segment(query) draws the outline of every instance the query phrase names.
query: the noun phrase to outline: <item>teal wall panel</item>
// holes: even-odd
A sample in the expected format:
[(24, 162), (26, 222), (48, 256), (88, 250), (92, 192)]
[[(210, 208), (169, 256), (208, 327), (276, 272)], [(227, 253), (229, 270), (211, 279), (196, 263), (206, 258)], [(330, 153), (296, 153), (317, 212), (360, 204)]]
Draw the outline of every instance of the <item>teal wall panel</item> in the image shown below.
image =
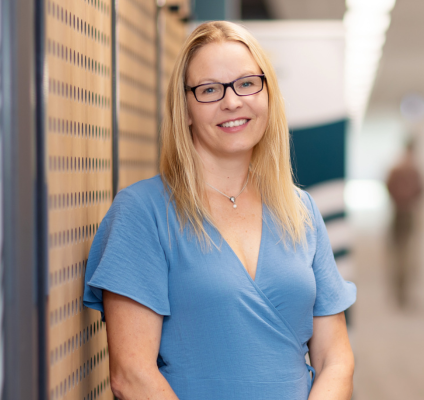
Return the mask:
[(226, 0), (196, 0), (195, 5), (194, 12), (196, 20), (204, 21), (207, 20), (224, 20), (226, 16)]
[(343, 179), (345, 176), (345, 156), (346, 134), (347, 120), (343, 119), (328, 124), (301, 129), (295, 129), (291, 130), (291, 153), (292, 163), (296, 181), (302, 187), (307, 187), (318, 183), (335, 179)]
[(242, 0), (194, 0), (194, 13), (195, 19), (199, 21), (216, 20), (237, 20), (241, 19), (242, 4)]

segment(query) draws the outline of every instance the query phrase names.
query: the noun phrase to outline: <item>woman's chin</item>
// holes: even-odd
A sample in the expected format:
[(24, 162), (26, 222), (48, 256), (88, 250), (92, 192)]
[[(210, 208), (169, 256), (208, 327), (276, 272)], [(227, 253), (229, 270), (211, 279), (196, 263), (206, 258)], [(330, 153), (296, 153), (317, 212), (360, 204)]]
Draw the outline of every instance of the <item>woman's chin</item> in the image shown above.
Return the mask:
[(236, 158), (246, 156), (250, 157), (252, 153), (254, 145), (239, 145), (235, 146), (221, 147), (215, 154), (222, 156), (220, 157), (232, 158)]
[(210, 156), (220, 158), (230, 158), (247, 156), (251, 156), (253, 149), (259, 141), (261, 139), (255, 140), (251, 140), (254, 138), (250, 138), (250, 140), (244, 140), (232, 138), (218, 138), (211, 143), (202, 142), (194, 139), (194, 146), (201, 158)]

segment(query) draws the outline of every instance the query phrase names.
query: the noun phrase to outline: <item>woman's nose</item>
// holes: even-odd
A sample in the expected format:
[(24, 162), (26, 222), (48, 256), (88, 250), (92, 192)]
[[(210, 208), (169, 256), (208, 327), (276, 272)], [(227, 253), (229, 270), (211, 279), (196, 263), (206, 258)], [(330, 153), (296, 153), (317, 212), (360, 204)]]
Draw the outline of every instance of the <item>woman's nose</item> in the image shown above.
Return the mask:
[(232, 87), (227, 87), (227, 89), (224, 97), (221, 101), (221, 105), (222, 109), (234, 109), (238, 108), (242, 106), (242, 98), (236, 94)]

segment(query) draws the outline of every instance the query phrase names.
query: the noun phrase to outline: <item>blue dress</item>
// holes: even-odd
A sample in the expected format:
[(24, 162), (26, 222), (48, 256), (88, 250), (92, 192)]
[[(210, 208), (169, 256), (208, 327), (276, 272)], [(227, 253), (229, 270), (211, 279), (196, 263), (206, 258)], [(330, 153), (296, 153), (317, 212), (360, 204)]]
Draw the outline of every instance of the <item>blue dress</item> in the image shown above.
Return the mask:
[(263, 206), (262, 235), (256, 275), (254, 281), (231, 248), (215, 228), (206, 223), (205, 228), (219, 248), (212, 247), (210, 251), (202, 251), (196, 239), (187, 228), (182, 233), (173, 207), (166, 193), (160, 176), (140, 181), (120, 191), (100, 225), (92, 244), (86, 269), (84, 304), (103, 313), (102, 294), (103, 289), (131, 298), (164, 316), (158, 363), (159, 368), (180, 400), (307, 400), (313, 382), (305, 361), (308, 340), (312, 337), (313, 317), (339, 313), (355, 302), (356, 286), (342, 279), (337, 269), (323, 220), (314, 202), (306, 192), (302, 192), (302, 199), (310, 211), (314, 224), (314, 230), (308, 229), (306, 246), (298, 245), (295, 250), (288, 240), (286, 244), (280, 240), (267, 208)]

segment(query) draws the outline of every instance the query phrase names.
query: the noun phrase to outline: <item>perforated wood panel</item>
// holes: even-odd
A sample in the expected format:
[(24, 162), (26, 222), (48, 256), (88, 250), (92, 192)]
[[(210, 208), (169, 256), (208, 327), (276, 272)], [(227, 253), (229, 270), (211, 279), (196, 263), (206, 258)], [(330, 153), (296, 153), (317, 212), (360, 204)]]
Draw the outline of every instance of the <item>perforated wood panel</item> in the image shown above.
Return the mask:
[(112, 199), (112, 136), (111, 33), (111, 1), (93, 0), (46, 0), (46, 50), (48, 74), (47, 130), (49, 222), (49, 285), (48, 324), (49, 394), (50, 400), (63, 399), (88, 400), (113, 398), (110, 390), (107, 341), (105, 325), (100, 321), (100, 313), (86, 308), (82, 304), (84, 275), (90, 246), (101, 220), (110, 206)]
[[(157, 101), (156, 86), (157, 79), (156, 58), (156, 0), (119, 0), (117, 24), (118, 30), (119, 77), (118, 81), (119, 89), (119, 190), (141, 179), (149, 178), (157, 173), (157, 160), (158, 156), (156, 110)], [(162, 9), (161, 25), (162, 39), (162, 86), (165, 91), (173, 64), (186, 35), (185, 25), (179, 21), (183, 12), (188, 14), (187, 1), (174, 1), (173, 5), (182, 4), (184, 8), (177, 13), (170, 12), (167, 6)]]
[(156, 164), (157, 156), (156, 133), (156, 52), (155, 43), (156, 31), (155, 24), (156, 2), (141, 0), (120, 0), (117, 11), (118, 50), (119, 118), (119, 189), (137, 181), (154, 175), (157, 170)]
[(189, 15), (189, 8), (187, 0), (179, 0), (171, 3), (179, 6), (178, 12), (173, 12), (166, 8), (164, 10), (163, 33), (163, 81), (162, 79), (163, 96), (165, 96), (170, 76), (172, 72), (176, 58), (187, 36), (187, 28), (185, 24), (180, 21), (185, 16)]
[[(82, 304), (84, 277), (90, 246), (101, 221), (112, 203), (112, 23), (112, 0), (46, 0), (46, 55), (48, 75), (46, 128), (49, 213), (49, 281), (48, 326), (49, 394), (50, 400), (65, 399), (80, 400), (113, 399), (110, 389), (109, 363), (105, 324), (100, 321), (100, 313), (86, 308)], [(119, 178), (119, 189), (157, 173), (156, 78), (156, 28), (155, 24), (156, 4), (155, 0), (120, 0), (117, 19), (118, 39), (118, 53)], [(180, 14), (171, 14), (166, 7), (163, 11), (163, 88), (167, 83), (174, 60), (185, 37), (185, 27), (179, 20)]]

